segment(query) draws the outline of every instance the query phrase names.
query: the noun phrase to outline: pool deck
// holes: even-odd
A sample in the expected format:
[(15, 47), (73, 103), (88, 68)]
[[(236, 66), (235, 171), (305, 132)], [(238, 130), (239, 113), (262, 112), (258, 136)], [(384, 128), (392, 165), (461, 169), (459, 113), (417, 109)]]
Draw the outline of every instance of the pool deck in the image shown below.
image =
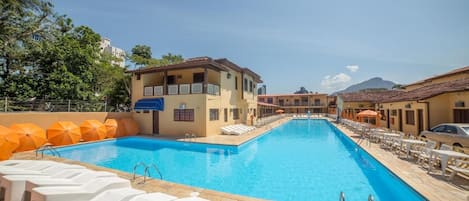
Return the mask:
[[(441, 176), (441, 172), (434, 171), (430, 174), (424, 169), (413, 161), (398, 157), (390, 152), (380, 148), (378, 144), (371, 143), (369, 146), (364, 143), (359, 145), (395, 174), (428, 199), (432, 201), (469, 201), (469, 181), (462, 178), (455, 177), (454, 181), (448, 182)], [(161, 192), (180, 197), (189, 197), (191, 192), (200, 192), (199, 197), (215, 201), (228, 201), (241, 200), (249, 201), (262, 200), (244, 196), (231, 194), (169, 182), (163, 180), (153, 179), (147, 179), (146, 184), (139, 184), (143, 179), (139, 178), (132, 182), (132, 186), (137, 189), (145, 190), (147, 192)], [(266, 125), (248, 133), (239, 136), (229, 135), (220, 135), (209, 137), (199, 137), (188, 139), (181, 137), (176, 137), (160, 135), (151, 137), (168, 140), (187, 141), (202, 143), (230, 145), (239, 145), (263, 134), (267, 131), (283, 124), (292, 118), (287, 117)], [(124, 178), (131, 180), (133, 175), (128, 173), (71, 160), (55, 157), (45, 156), (45, 159), (57, 161), (72, 164), (77, 164), (85, 166), (90, 169), (96, 170), (113, 172)], [(357, 143), (359, 136), (341, 125), (333, 124), (340, 130)], [(35, 152), (23, 152), (14, 154), (13, 159), (35, 159)]]

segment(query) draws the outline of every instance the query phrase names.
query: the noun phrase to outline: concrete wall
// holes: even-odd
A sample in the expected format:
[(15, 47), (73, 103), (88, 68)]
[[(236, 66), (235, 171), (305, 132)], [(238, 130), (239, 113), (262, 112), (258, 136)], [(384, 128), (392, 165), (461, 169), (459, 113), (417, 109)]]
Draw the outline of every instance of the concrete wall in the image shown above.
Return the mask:
[(35, 124), (44, 129), (48, 128), (54, 123), (58, 121), (71, 121), (77, 125), (79, 125), (85, 120), (89, 120), (94, 119), (103, 122), (109, 118), (114, 118), (118, 119), (123, 118), (131, 118), (133, 113), (127, 112), (118, 113), (108, 112), (18, 112), (16, 113), (0, 113), (0, 125), (8, 127), (13, 124), (18, 123), (31, 123)]

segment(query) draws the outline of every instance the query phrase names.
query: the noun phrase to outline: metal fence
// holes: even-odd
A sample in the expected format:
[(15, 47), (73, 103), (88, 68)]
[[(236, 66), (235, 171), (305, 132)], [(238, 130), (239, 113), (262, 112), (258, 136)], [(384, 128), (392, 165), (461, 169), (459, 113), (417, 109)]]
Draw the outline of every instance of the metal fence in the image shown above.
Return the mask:
[(0, 97), (0, 112), (8, 112), (31, 111), (54, 112), (127, 112), (131, 110), (130, 105), (126, 104), (119, 104), (111, 105), (104, 101), (93, 101), (71, 100), (61, 100), (41, 99), (37, 99), (33, 98), (28, 100), (11, 97)]

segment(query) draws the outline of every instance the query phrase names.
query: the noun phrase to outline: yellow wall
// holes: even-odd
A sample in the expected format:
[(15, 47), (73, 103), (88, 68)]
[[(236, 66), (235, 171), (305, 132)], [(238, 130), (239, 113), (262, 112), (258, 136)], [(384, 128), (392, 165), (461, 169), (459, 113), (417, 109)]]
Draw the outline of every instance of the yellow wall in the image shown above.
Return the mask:
[[(192, 133), (198, 136), (207, 136), (216, 135), (221, 133), (220, 127), (239, 123), (250, 124), (250, 116), (254, 114), (254, 108), (257, 112), (257, 87), (249, 93), (249, 80), (253, 81), (253, 86), (257, 85), (251, 76), (245, 75), (243, 77), (248, 79), (248, 91), (244, 91), (244, 98), (242, 98), (243, 88), (242, 84), (243, 80), (242, 73), (229, 69), (229, 72), (222, 71), (218, 72), (209, 69), (208, 74), (208, 79), (209, 83), (220, 84), (220, 95), (200, 94), (174, 95), (164, 95), (165, 106), (164, 111), (159, 111), (159, 133), (166, 135), (175, 135), (182, 136), (186, 133)], [(136, 80), (136, 75), (132, 75), (132, 87), (133, 91), (132, 102), (134, 106), (136, 101), (142, 98), (149, 98), (158, 96), (143, 96), (143, 83), (157, 83), (146, 79), (159, 79), (156, 73), (152, 73), (156, 75), (148, 76), (142, 76), (143, 80)], [(142, 133), (149, 134), (153, 133), (153, 112), (145, 113), (142, 111), (138, 113), (134, 112), (134, 119), (141, 123), (141, 127)], [(194, 122), (190, 122), (174, 121), (174, 109), (178, 109), (181, 103), (185, 104), (187, 109), (194, 109)], [(176, 75), (181, 77), (177, 81), (178, 84), (187, 83), (192, 83), (192, 75), (196, 72), (204, 72), (203, 68), (188, 69), (175, 71), (168, 71), (168, 75)], [(209, 109), (219, 109), (219, 119), (210, 121)], [(240, 120), (233, 120), (233, 109), (238, 108), (240, 112)], [(227, 110), (228, 121), (224, 122), (224, 111), (225, 107)], [(238, 77), (238, 89), (235, 91), (235, 77)], [(226, 75), (230, 72), (231, 76)]]
[[(451, 93), (448, 93), (429, 98), (430, 99), (419, 101), (407, 101), (387, 103), (380, 103), (380, 110), (384, 110), (385, 115), (388, 108), (390, 112), (390, 117), (386, 118), (394, 118), (394, 124), (391, 124), (389, 127), (394, 130), (399, 130), (398, 121), (399, 123), (398, 109), (402, 109), (403, 125), (403, 132), (418, 135), (418, 125), (417, 110), (422, 108), (423, 114), (423, 129), (431, 128), (439, 124), (444, 123), (450, 123), (454, 122), (453, 115), (453, 109), (469, 109), (469, 92), (455, 92)], [(405, 119), (405, 110), (413, 110), (414, 112), (415, 125), (407, 125)], [(465, 101), (465, 107), (455, 107), (455, 101)], [(387, 127), (387, 120), (382, 120), (380, 125), (383, 127)], [(396, 116), (391, 116), (392, 110), (396, 110)], [(428, 113), (426, 103), (422, 102), (428, 102), (429, 106), (429, 111)], [(405, 108), (409, 103), (412, 108)], [(428, 115), (430, 120), (428, 123)]]
[(90, 120), (94, 119), (103, 122), (109, 118), (121, 119), (119, 118), (131, 118), (133, 113), (127, 112), (118, 113), (108, 112), (16, 112), (14, 113), (0, 113), (0, 125), (7, 127), (13, 124), (18, 123), (31, 123), (35, 124), (44, 129), (48, 128), (54, 123), (58, 121), (71, 121), (77, 125), (79, 125), (85, 120)]

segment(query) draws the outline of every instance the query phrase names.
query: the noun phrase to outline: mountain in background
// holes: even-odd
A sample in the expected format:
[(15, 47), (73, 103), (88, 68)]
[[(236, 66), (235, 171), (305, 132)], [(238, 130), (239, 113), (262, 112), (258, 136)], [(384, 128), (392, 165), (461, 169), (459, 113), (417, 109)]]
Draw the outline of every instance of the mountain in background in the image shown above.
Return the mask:
[(345, 93), (356, 92), (367, 89), (393, 89), (391, 88), (397, 84), (391, 81), (385, 80), (384, 80), (380, 77), (375, 77), (357, 84), (352, 85), (343, 90), (339, 91), (333, 93), (333, 95), (336, 95), (340, 93)]

